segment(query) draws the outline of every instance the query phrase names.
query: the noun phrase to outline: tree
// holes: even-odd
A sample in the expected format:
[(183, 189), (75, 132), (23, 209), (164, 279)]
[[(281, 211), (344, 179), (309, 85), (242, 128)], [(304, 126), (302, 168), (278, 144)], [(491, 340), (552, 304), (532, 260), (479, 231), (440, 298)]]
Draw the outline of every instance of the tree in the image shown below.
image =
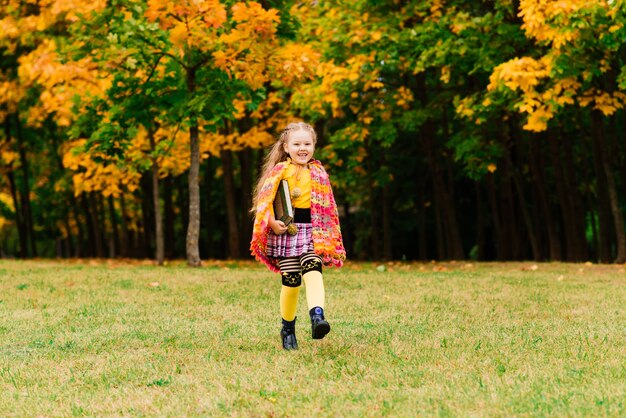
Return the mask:
[(616, 263), (626, 263), (626, 234), (611, 162), (607, 149), (603, 117), (610, 117), (625, 106), (626, 94), (617, 89), (626, 87), (620, 80), (626, 72), (626, 64), (623, 60), (624, 16), (624, 2), (595, 1), (591, 2), (573, 1), (554, 3), (535, 0), (527, 0), (520, 3), (520, 13), (527, 36), (546, 49), (539, 58), (526, 56), (505, 62), (494, 69), (489, 90), (502, 92), (503, 88), (518, 94), (512, 108), (528, 117), (523, 129), (536, 132), (547, 131), (549, 122), (568, 106), (577, 104), (582, 107), (591, 107), (591, 122), (598, 163), (606, 179), (606, 184), (617, 242)]
[[(266, 69), (270, 58), (278, 43), (276, 32), (279, 19), (276, 9), (265, 10), (258, 2), (232, 4), (229, 15), (226, 5), (217, 1), (208, 1), (175, 3), (160, 1), (149, 1), (145, 8), (132, 2), (117, 2), (86, 26), (84, 33), (91, 33), (99, 28), (117, 28), (107, 36), (117, 44), (114, 48), (124, 57), (126, 66), (140, 66), (148, 75), (158, 67), (176, 79), (164, 90), (155, 93), (169, 98), (158, 102), (162, 105), (167, 102), (168, 106), (159, 108), (165, 115), (164, 122), (174, 126), (180, 120), (189, 134), (190, 157), (189, 174), (189, 224), (187, 232), (187, 259), (190, 266), (200, 266), (198, 242), (200, 223), (199, 171), (200, 165), (200, 130), (215, 131), (228, 119), (232, 119), (233, 108), (232, 103), (236, 95), (260, 88), (268, 77)], [(144, 91), (135, 93), (150, 98), (151, 87), (147, 86)]]

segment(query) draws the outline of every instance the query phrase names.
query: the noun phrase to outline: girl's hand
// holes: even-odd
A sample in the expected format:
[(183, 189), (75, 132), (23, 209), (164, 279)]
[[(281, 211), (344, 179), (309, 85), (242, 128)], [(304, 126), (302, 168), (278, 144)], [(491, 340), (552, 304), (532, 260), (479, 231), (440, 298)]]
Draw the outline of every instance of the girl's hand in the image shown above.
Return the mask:
[(276, 235), (280, 235), (284, 234), (287, 230), (287, 226), (281, 221), (280, 220), (270, 219), (269, 221), (269, 225), (270, 227)]

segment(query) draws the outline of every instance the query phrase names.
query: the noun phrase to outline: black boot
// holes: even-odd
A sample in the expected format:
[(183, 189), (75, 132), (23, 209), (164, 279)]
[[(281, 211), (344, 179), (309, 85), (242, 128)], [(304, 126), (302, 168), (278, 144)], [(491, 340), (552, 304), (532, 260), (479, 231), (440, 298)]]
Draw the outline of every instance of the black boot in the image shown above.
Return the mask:
[(298, 349), (298, 347), (295, 332), (295, 326), (296, 318), (292, 321), (287, 321), (282, 318), (282, 328), (280, 333), (282, 340), (283, 348), (286, 350), (293, 350)]
[(330, 329), (330, 324), (325, 320), (323, 310), (321, 307), (314, 307), (309, 311), (311, 319), (312, 329), (312, 339), (322, 339), (325, 335), (329, 333)]

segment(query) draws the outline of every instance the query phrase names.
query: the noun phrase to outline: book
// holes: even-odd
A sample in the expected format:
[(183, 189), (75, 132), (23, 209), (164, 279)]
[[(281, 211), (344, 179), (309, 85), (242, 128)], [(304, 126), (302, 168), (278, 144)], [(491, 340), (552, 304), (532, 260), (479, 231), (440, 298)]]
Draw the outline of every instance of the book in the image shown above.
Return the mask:
[(280, 220), (286, 225), (288, 225), (293, 221), (294, 217), (294, 210), (292, 206), (290, 194), (289, 187), (287, 180), (281, 180), (273, 203), (275, 219)]

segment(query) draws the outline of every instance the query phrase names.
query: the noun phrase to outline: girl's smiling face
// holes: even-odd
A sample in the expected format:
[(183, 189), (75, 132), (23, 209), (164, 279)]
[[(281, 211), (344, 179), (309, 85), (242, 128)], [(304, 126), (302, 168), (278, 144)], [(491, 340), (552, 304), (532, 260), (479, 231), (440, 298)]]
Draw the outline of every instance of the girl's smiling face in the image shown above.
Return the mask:
[(311, 132), (301, 129), (289, 133), (287, 141), (284, 145), (284, 150), (291, 158), (294, 163), (304, 165), (312, 158), (315, 148), (315, 144)]

